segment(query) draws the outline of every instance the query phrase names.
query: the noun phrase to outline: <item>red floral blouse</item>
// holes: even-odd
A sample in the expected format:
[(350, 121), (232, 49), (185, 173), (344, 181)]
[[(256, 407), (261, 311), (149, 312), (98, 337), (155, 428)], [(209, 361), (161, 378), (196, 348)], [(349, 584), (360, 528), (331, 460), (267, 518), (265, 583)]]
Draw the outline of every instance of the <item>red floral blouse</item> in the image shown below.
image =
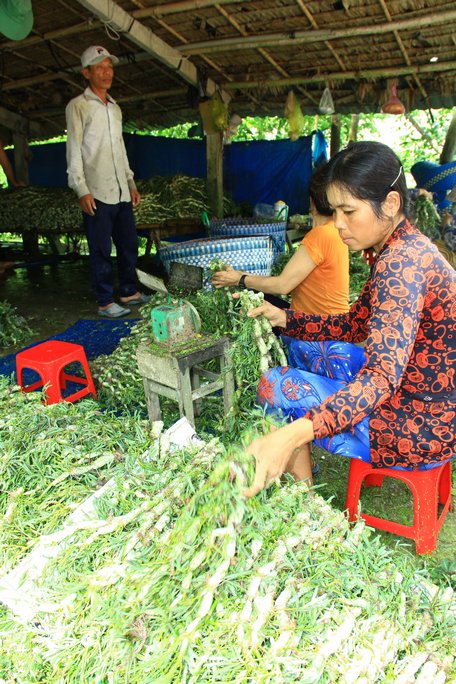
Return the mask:
[(320, 438), (348, 430), (366, 416), (370, 416), (369, 429), (372, 466), (377, 467), (411, 467), (443, 461), (455, 456), (456, 408), (455, 372), (456, 362), (456, 273), (432, 242), (406, 220), (397, 226), (377, 257), (361, 294), (348, 313), (314, 315), (288, 310), (285, 334), (301, 339), (318, 341), (332, 339), (356, 343), (365, 342), (366, 362), (354, 380), (306, 414), (313, 422), (315, 437)]

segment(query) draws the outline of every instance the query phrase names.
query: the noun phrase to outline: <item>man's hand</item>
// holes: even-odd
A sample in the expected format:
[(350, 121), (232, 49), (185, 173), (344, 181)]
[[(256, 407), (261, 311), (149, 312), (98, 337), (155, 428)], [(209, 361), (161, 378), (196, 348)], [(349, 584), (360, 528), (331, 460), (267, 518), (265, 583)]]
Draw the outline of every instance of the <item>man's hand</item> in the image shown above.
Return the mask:
[(225, 270), (221, 271), (214, 272), (212, 276), (212, 284), (217, 288), (228, 286), (234, 286), (238, 284), (240, 276), (242, 275), (242, 272), (235, 270), (231, 265), (226, 265)]
[(133, 208), (137, 207), (140, 203), (141, 196), (137, 189), (130, 189), (130, 192), (132, 204)]
[(94, 198), (92, 194), (87, 194), (79, 198), (79, 203), (81, 208), (83, 212), (91, 216), (94, 216), (96, 211), (96, 203)]

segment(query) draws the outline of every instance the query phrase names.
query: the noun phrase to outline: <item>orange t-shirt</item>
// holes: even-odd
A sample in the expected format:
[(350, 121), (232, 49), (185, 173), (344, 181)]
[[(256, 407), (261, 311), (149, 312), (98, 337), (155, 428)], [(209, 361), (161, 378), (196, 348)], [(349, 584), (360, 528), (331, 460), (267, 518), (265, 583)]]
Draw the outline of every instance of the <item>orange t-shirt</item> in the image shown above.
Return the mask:
[(291, 308), (308, 313), (328, 313), (333, 314), (347, 312), (349, 308), (349, 257), (348, 248), (342, 241), (333, 221), (329, 219), (328, 223), (314, 227), (304, 238), (302, 242), (317, 267), (291, 292)]

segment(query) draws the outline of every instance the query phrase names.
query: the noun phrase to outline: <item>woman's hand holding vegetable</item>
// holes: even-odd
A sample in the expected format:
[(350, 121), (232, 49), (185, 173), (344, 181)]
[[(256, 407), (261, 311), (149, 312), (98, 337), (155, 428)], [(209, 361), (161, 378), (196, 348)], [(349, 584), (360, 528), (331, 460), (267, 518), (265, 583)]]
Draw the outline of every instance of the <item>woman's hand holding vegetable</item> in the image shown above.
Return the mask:
[(235, 269), (229, 265), (226, 265), (224, 270), (214, 272), (211, 280), (214, 287), (219, 288), (229, 286), (234, 286), (238, 285), (242, 272)]
[(254, 456), (256, 461), (256, 468), (254, 480), (251, 486), (244, 491), (244, 495), (249, 498), (255, 495), (270, 484), (272, 480), (280, 476), (287, 470), (287, 466), (295, 450), (301, 446), (310, 442), (314, 436), (312, 422), (304, 417), (255, 440), (247, 447), (246, 452)]
[[(286, 327), (286, 310), (277, 307), (266, 301), (264, 301), (262, 305), (252, 309), (247, 312), (247, 316), (255, 318), (262, 315), (270, 322), (272, 327)], [(239, 298), (239, 293), (234, 293), (232, 298)]]

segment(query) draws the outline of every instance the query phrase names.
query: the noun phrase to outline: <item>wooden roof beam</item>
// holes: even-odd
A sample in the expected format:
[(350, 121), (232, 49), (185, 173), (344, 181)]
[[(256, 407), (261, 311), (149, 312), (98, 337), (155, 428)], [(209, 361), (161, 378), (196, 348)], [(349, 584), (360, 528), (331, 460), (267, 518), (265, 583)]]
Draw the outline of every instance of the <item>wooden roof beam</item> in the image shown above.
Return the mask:
[(215, 40), (195, 42), (178, 48), (179, 52), (186, 55), (197, 54), (206, 54), (230, 50), (237, 48), (243, 49), (283, 45), (293, 45), (306, 44), (344, 38), (350, 38), (363, 36), (380, 35), (398, 30), (410, 30), (442, 24), (447, 24), (456, 20), (456, 8), (441, 13), (431, 12), (425, 16), (416, 17), (392, 22), (347, 28), (335, 29), (320, 29), (312, 31), (301, 30), (293, 32), (292, 36), (283, 32), (244, 37), (227, 38), (220, 40)]
[[(180, 52), (166, 43), (149, 29), (138, 21), (129, 13), (124, 10), (112, 0), (77, 0), (81, 5), (95, 14), (100, 20), (121, 33), (125, 34), (128, 39), (150, 54), (176, 73), (186, 82), (194, 86), (198, 86), (199, 78), (196, 66), (182, 56)], [(214, 81), (208, 78), (207, 89), (209, 95), (213, 94), (219, 87)], [(224, 97), (228, 100), (230, 96), (225, 93)]]

